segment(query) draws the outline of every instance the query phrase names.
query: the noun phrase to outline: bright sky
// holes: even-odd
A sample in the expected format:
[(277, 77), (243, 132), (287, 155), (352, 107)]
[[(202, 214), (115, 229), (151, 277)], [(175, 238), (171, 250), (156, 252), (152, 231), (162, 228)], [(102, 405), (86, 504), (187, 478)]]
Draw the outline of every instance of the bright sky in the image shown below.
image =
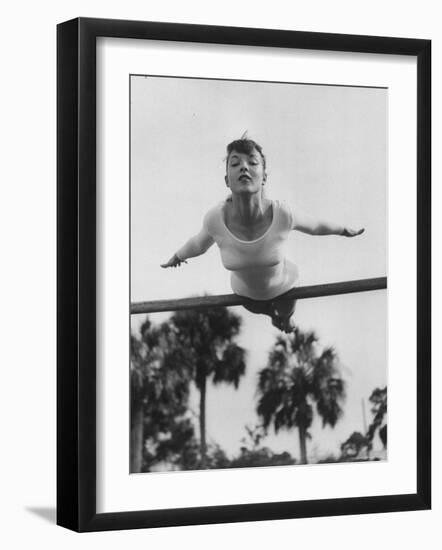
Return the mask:
[[(190, 260), (180, 268), (165, 270), (160, 267), (187, 239), (199, 230), (205, 211), (228, 195), (224, 182), (226, 145), (245, 131), (262, 146), (267, 159), (267, 197), (289, 202), (293, 209), (356, 228), (365, 227), (365, 234), (353, 239), (332, 236), (316, 238), (293, 231), (287, 246), (287, 256), (298, 266), (301, 284), (315, 284), (386, 275), (387, 255), (387, 90), (383, 89), (134, 76), (131, 80), (131, 298), (135, 301), (183, 297), (193, 295), (230, 293), (229, 274), (223, 267), (215, 244), (204, 256)], [(355, 430), (362, 430), (362, 399), (366, 400), (367, 419), (371, 418), (367, 399), (375, 387), (385, 385), (387, 380), (386, 349), (387, 305), (386, 290), (352, 295), (298, 301), (295, 319), (302, 329), (315, 329), (321, 344), (334, 346), (341, 360), (348, 394), (343, 418), (334, 430), (323, 429), (318, 421), (313, 426), (309, 452), (321, 456), (338, 451), (341, 443)], [(237, 389), (209, 385), (207, 400), (207, 427), (209, 438), (217, 442), (230, 454), (239, 452), (245, 424), (254, 425), (258, 421), (255, 414), (257, 373), (266, 363), (267, 354), (278, 332), (266, 317), (251, 314), (238, 307), (233, 310), (243, 317), (243, 330), (239, 341), (248, 351), (247, 374)], [(282, 433), (269, 437), (262, 443), (279, 452), (285, 450), (299, 458), (298, 433)], [(145, 316), (133, 316), (132, 325), (135, 330)], [(166, 319), (169, 314), (152, 314), (153, 322)], [(197, 394), (192, 397), (192, 408), (197, 411)]]

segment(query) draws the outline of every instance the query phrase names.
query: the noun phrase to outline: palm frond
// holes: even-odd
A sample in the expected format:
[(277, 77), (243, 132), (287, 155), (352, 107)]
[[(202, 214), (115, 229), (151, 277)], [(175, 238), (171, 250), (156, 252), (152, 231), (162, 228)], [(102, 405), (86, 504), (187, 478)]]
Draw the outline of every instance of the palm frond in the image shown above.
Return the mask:
[(224, 350), (221, 360), (217, 361), (214, 367), (213, 382), (216, 384), (224, 382), (225, 383), (234, 385), (235, 389), (237, 389), (239, 384), (240, 378), (245, 374), (246, 366), (245, 357), (246, 355), (245, 350), (234, 343), (229, 343)]

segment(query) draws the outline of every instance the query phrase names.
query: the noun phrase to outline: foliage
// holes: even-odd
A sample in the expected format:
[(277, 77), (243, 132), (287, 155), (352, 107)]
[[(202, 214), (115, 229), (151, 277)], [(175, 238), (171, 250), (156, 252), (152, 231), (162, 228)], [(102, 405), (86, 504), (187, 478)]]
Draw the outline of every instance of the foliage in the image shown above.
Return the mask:
[(173, 464), (179, 461), (180, 448), (184, 449), (193, 436), (193, 425), (187, 417), (190, 379), (190, 364), (188, 351), (181, 346), (174, 332), (166, 322), (154, 327), (147, 318), (140, 330), (140, 336), (131, 335), (131, 361), (130, 370), (131, 392), (131, 432), (134, 436), (131, 442), (131, 471), (142, 471), (146, 471), (159, 462), (166, 461)]
[(385, 450), (387, 446), (387, 424), (382, 425), (387, 411), (387, 387), (374, 389), (370, 395), (369, 400), (372, 404), (371, 412), (374, 416), (365, 436), (359, 432), (353, 432), (351, 436), (341, 445), (341, 456), (340, 460), (351, 460), (360, 459), (360, 454), (363, 449), (366, 449), (368, 458), (373, 446), (374, 437), (377, 432)]
[(301, 463), (307, 463), (306, 440), (309, 435), (308, 430), (312, 424), (314, 413), (314, 404), (324, 426), (328, 424), (333, 428), (342, 414), (341, 405), (345, 397), (344, 382), (340, 375), (337, 355), (333, 348), (329, 347), (318, 353), (317, 338), (313, 332), (303, 332), (296, 327), (289, 336), (279, 336), (269, 355), (267, 366), (259, 372), (258, 389), (259, 398), (257, 412), (263, 421), (264, 429), (273, 424), (276, 433), (281, 429), (298, 428), (301, 451)]
[(377, 431), (385, 449), (387, 445), (387, 425), (382, 426), (387, 410), (387, 387), (383, 388), (376, 388), (372, 393), (369, 400), (372, 404), (371, 412), (374, 416), (373, 420), (369, 427), (367, 435), (370, 441), (373, 441), (376, 431)]
[(181, 346), (175, 334), (167, 323), (156, 326), (152, 326), (148, 318), (140, 328), (140, 339), (131, 334), (131, 396), (133, 405), (139, 400), (143, 401), (146, 411), (157, 415), (156, 424), (160, 431), (162, 427), (161, 419), (168, 416), (170, 409), (180, 409), (183, 413), (186, 409), (189, 393), (190, 367), (189, 354), (186, 349)]
[[(235, 341), (240, 329), (241, 319), (224, 308), (216, 308), (197, 311), (182, 311), (174, 313), (169, 321), (158, 326), (153, 326), (148, 319), (142, 324), (139, 337), (131, 335), (131, 471), (147, 471), (158, 468), (177, 469), (196, 469), (228, 466), (228, 459), (218, 445), (206, 445), (205, 422), (205, 404), (206, 382), (209, 377), (215, 384), (225, 382), (237, 388), (241, 377), (245, 371), (245, 352)], [(188, 407), (190, 384), (193, 379), (200, 393), (200, 442), (196, 440), (194, 427), (189, 415)]]
[(260, 447), (261, 439), (267, 434), (261, 425), (252, 429), (247, 426), (245, 428), (249, 439), (243, 438), (245, 445), (241, 447), (239, 455), (231, 460), (229, 466), (231, 468), (256, 467), (287, 465), (295, 464), (296, 460), (287, 452), (279, 453), (275, 453), (266, 447)]
[(201, 468), (209, 467), (210, 461), (206, 440), (206, 396), (207, 380), (211, 380), (215, 384), (223, 383), (230, 384), (238, 388), (240, 378), (245, 374), (245, 350), (236, 343), (236, 338), (239, 333), (241, 325), (241, 318), (224, 307), (198, 309), (175, 312), (170, 320), (182, 349), (186, 350), (191, 377), (195, 382), (200, 394), (199, 420), (200, 426), (200, 452)]
[[(176, 454), (169, 455), (167, 460), (163, 461), (159, 460), (157, 455), (154, 455), (152, 462), (146, 463), (146, 467), (145, 471), (154, 470), (160, 465), (164, 465), (166, 470), (190, 470), (219, 469), (228, 468), (230, 463), (228, 458), (224, 451), (218, 444), (214, 443), (207, 446), (205, 459), (203, 462), (200, 451), (200, 445), (192, 426), (192, 435), (181, 442), (177, 450)], [(178, 443), (173, 441), (177, 434), (172, 434), (171, 440), (171, 444)]]
[(352, 459), (358, 456), (362, 449), (370, 450), (371, 446), (371, 443), (367, 436), (365, 436), (359, 432), (355, 431), (351, 435), (341, 446), (341, 458), (345, 460), (346, 459)]
[(235, 339), (239, 333), (241, 325), (241, 318), (223, 307), (190, 310), (178, 311), (171, 317), (170, 321), (175, 330), (180, 343), (189, 353), (191, 373), (199, 389), (206, 378), (210, 376), (214, 384), (222, 383), (233, 384), (237, 389), (241, 377), (245, 372), (245, 350), (236, 344)]

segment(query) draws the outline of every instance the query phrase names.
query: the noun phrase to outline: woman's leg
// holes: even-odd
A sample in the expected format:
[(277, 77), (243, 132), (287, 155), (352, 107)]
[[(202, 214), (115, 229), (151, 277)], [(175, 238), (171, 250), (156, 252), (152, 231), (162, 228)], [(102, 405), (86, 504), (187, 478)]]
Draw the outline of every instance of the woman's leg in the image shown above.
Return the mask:
[(254, 313), (267, 315), (272, 317), (273, 313), (273, 309), (272, 301), (261, 301), (249, 299), (243, 305), (244, 308)]
[(272, 318), (273, 324), (283, 331), (287, 333), (292, 332), (295, 325), (293, 321), (292, 316), (295, 310), (296, 304), (296, 299), (284, 299), (278, 298), (273, 300), (274, 310), (274, 314)]
[(292, 299), (284, 299), (282, 294), (281, 297), (266, 301), (248, 300), (243, 306), (249, 311), (254, 313), (268, 315), (272, 320), (272, 324), (276, 327), (285, 332), (292, 332), (294, 326), (291, 320), (291, 316), (293, 315), (295, 308), (296, 300)]

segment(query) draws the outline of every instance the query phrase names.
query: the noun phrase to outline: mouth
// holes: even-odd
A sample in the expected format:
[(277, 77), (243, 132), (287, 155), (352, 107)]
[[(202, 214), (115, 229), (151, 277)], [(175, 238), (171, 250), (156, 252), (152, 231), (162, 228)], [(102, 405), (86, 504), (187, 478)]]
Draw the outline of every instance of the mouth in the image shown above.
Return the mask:
[(242, 181), (252, 181), (251, 177), (247, 175), (243, 175), (241, 176), (240, 176), (239, 180)]

